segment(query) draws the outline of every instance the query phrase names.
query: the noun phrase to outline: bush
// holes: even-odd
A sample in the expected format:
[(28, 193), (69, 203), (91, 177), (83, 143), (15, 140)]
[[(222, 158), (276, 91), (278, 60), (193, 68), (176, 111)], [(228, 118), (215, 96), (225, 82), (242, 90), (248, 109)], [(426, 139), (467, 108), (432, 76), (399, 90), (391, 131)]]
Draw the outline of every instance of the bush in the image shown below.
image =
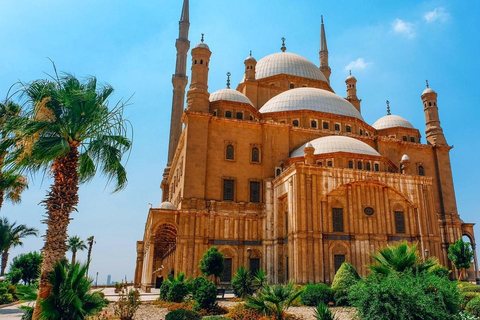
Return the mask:
[(197, 303), (200, 308), (208, 310), (213, 308), (216, 304), (217, 288), (213, 283), (202, 277), (199, 277), (194, 280), (193, 285), (193, 298)]
[(21, 320), (32, 320), (34, 309), (33, 307), (27, 306), (21, 306), (20, 308), (26, 312), (22, 315)]
[(171, 286), (171, 282), (167, 281), (163, 281), (159, 289), (160, 293), (159, 298), (164, 301), (167, 301), (167, 295), (169, 291)]
[(467, 282), (461, 282), (457, 284), (460, 290), (460, 292), (480, 292), (480, 286)]
[(480, 296), (480, 292), (461, 292), (460, 295), (460, 308), (464, 310), (465, 309), (468, 302), (474, 298), (478, 297)]
[(326, 285), (321, 283), (322, 284), (307, 284), (305, 288), (300, 297), (301, 303), (307, 306), (317, 306), (321, 302), (327, 304), (331, 301), (333, 301), (333, 292), (331, 288)]
[(428, 270), (428, 271), (439, 277), (442, 277), (447, 278), (450, 273), (450, 270), (442, 265), (437, 264), (433, 266)]
[(400, 319), (411, 320), (418, 319), (445, 320), (454, 319), (454, 315), (459, 311), (459, 293), (456, 284), (445, 278), (438, 277), (433, 274), (424, 272), (415, 275), (409, 272), (403, 273), (392, 273), (391, 275), (378, 277), (374, 275), (360, 281), (351, 288), (348, 298), (357, 309), (360, 319), (372, 319), (381, 320)]
[(165, 320), (200, 320), (201, 318), (200, 314), (194, 311), (181, 309), (171, 311), (166, 315)]
[(327, 305), (326, 305), (322, 302), (320, 302), (314, 311), (314, 318), (317, 320), (335, 320), (335, 311), (333, 314), (331, 311), (328, 307)]
[(114, 314), (120, 317), (121, 320), (132, 320), (135, 314), (141, 303), (140, 298), (140, 292), (135, 289), (127, 292), (127, 290), (121, 290), (118, 301), (115, 302), (114, 307)]
[(16, 287), (10, 283), (6, 281), (4, 282), (0, 282), (0, 304), (7, 304), (17, 300), (16, 291)]
[(339, 269), (335, 275), (331, 288), (333, 290), (335, 303), (338, 305), (349, 305), (348, 298), (348, 290), (360, 280), (358, 273), (354, 267), (348, 262), (344, 262)]
[(242, 299), (249, 295), (251, 295), (254, 291), (253, 282), (253, 278), (251, 275), (250, 271), (242, 266), (240, 267), (232, 280), (232, 286), (235, 296), (242, 298)]
[(248, 308), (246, 307), (244, 303), (238, 303), (230, 309), (228, 314), (226, 316), (231, 319), (234, 320), (252, 320), (259, 319), (263, 316), (262, 313), (254, 309)]
[(477, 317), (480, 317), (480, 297), (475, 297), (467, 303), (466, 308), (467, 311), (473, 315)]
[(176, 303), (182, 302), (187, 295), (188, 294), (188, 290), (186, 284), (182, 282), (175, 282), (170, 285), (170, 286), (166, 296), (166, 301), (173, 302), (178, 302)]

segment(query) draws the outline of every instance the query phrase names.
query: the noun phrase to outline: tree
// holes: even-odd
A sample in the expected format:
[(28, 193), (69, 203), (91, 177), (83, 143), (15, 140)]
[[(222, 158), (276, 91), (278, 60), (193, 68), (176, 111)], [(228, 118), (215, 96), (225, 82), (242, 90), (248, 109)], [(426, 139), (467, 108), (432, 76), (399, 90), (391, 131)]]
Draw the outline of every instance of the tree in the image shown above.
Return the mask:
[(200, 265), (199, 267), (201, 271), (204, 275), (209, 276), (213, 275), (215, 280), (215, 284), (217, 284), (217, 278), (222, 276), (225, 267), (224, 262), (223, 254), (218, 251), (217, 247), (213, 246), (207, 250), (203, 257), (200, 261)]
[(0, 209), (2, 208), (4, 200), (8, 200), (14, 204), (21, 202), (21, 193), (28, 187), (26, 177), (11, 169), (9, 170), (5, 169), (5, 159), (9, 150), (8, 145), (4, 145), (3, 141), (12, 137), (14, 133), (12, 124), (20, 115), (21, 109), (19, 105), (9, 101), (0, 104), (0, 143), (0, 168)]
[(470, 266), (473, 255), (473, 251), (470, 248), (470, 244), (463, 241), (463, 239), (457, 239), (454, 244), (449, 246), (448, 251), (448, 257), (454, 264), (457, 269), (460, 270), (459, 281), (463, 278), (464, 270), (469, 268)]
[(254, 291), (253, 282), (253, 278), (250, 271), (242, 266), (240, 266), (231, 283), (235, 296), (239, 297), (243, 299), (247, 296), (252, 294)]
[(29, 285), (36, 281), (39, 277), (40, 267), (42, 259), (41, 254), (35, 251), (25, 254), (21, 254), (13, 259), (11, 265), (10, 270), (19, 270), (21, 274), (21, 279), (25, 285)]
[[(68, 238), (68, 250), (72, 251), (72, 255), (71, 264), (75, 264), (76, 258), (76, 254), (78, 250), (82, 251), (86, 249), (87, 249), (87, 247), (84, 242), (85, 241), (81, 240), (78, 236), (72, 236)], [(88, 264), (88, 259), (87, 262)]]
[(52, 290), (48, 282), (48, 276), (56, 263), (63, 259), (67, 250), (67, 228), (69, 224), (71, 212), (75, 210), (78, 203), (78, 192), (79, 184), (90, 181), (99, 169), (110, 183), (114, 179), (115, 192), (123, 189), (127, 183), (126, 171), (122, 163), (122, 157), (131, 147), (131, 140), (128, 136), (129, 122), (123, 118), (124, 104), (120, 102), (110, 109), (107, 101), (114, 89), (108, 85), (98, 85), (95, 77), (91, 77), (82, 82), (73, 75), (69, 74), (58, 75), (54, 65), (55, 75), (48, 79), (41, 79), (28, 84), (22, 84), (21, 93), (26, 99), (24, 106), (25, 120), (19, 122), (16, 127), (19, 136), (9, 141), (10, 145), (15, 144), (17, 148), (10, 154), (10, 162), (30, 173), (42, 170), (53, 176), (54, 181), (43, 203), (47, 212), (46, 224), (47, 228), (44, 247), (42, 251), (43, 257), (38, 299), (33, 319), (38, 319), (42, 299), (46, 299)]
[(23, 224), (16, 225), (17, 221), (10, 225), (9, 219), (5, 217), (0, 219), (0, 246), (2, 257), (0, 275), (3, 276), (8, 262), (9, 250), (13, 247), (19, 246), (23, 246), (22, 238), (32, 235), (38, 236), (38, 230), (34, 228), (30, 228)]
[(372, 272), (383, 275), (388, 275), (394, 272), (403, 272), (410, 270), (416, 273), (428, 270), (428, 269), (437, 264), (437, 260), (434, 258), (430, 258), (423, 262), (417, 254), (417, 243), (410, 246), (404, 241), (394, 245), (389, 245), (381, 250), (376, 254), (372, 254), (371, 257), (378, 263), (376, 264), (367, 266)]
[(87, 260), (87, 268), (86, 275), (88, 278), (88, 272), (90, 264), (91, 258), (91, 254), (93, 246), (94, 242), (95, 244), (94, 237), (95, 236), (89, 236), (91, 237), (87, 238), (88, 247)]
[(41, 319), (58, 320), (78, 320), (85, 319), (87, 316), (94, 315), (104, 307), (106, 303), (99, 292), (89, 293), (92, 280), (85, 277), (86, 269), (86, 265), (81, 265), (77, 263), (73, 264), (69, 264), (64, 260), (55, 265), (54, 270), (49, 275), (49, 280), (52, 289), (51, 293), (47, 299), (41, 301), (42, 306), (41, 315)]

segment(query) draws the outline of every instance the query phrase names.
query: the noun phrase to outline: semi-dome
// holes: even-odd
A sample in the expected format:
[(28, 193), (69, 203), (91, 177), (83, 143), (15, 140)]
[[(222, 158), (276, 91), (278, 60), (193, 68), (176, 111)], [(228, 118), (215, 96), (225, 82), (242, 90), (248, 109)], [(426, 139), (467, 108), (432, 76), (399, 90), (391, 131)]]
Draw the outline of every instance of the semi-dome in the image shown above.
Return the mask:
[(283, 74), (297, 76), (310, 79), (323, 81), (327, 82), (327, 80), (318, 67), (302, 56), (288, 52), (279, 52), (266, 56), (258, 61), (256, 67), (256, 80), (276, 75)]
[(263, 105), (259, 111), (263, 113), (279, 112), (288, 111), (309, 110), (327, 113), (352, 117), (363, 120), (362, 116), (352, 104), (343, 98), (331, 92), (321, 89), (304, 87), (288, 90), (276, 96)]
[(176, 210), (176, 208), (171, 202), (165, 201), (160, 204), (159, 209), (168, 210)]
[(377, 120), (372, 126), (373, 127), (377, 130), (387, 129), (388, 128), (401, 127), (414, 129), (413, 125), (408, 121), (402, 117), (395, 115), (387, 115)]
[(221, 89), (212, 93), (209, 98), (210, 102), (218, 101), (222, 100), (226, 101), (230, 101), (244, 103), (248, 104), (252, 106), (253, 106), (252, 102), (243, 94), (240, 92), (236, 90), (230, 89)]
[[(309, 142), (315, 149), (314, 154), (318, 155), (322, 154), (340, 152), (344, 152), (364, 155), (381, 156), (374, 148), (363, 142), (353, 138), (344, 136), (327, 136), (325, 137), (318, 138)], [(299, 157), (304, 155), (304, 149), (307, 144), (304, 144), (291, 153), (291, 157)]]

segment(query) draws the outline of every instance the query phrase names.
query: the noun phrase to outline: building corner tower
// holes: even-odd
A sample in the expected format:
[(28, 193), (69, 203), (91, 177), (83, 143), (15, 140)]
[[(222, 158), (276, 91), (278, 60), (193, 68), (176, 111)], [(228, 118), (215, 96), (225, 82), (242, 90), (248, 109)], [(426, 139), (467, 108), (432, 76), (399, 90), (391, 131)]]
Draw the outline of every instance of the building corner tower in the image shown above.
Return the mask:
[(181, 17), (179, 23), (179, 36), (177, 39), (175, 44), (177, 52), (175, 73), (172, 77), (173, 92), (171, 118), (169, 144), (167, 165), (164, 171), (162, 184), (161, 187), (163, 191), (162, 201), (165, 201), (168, 197), (169, 190), (166, 182), (169, 174), (170, 169), (182, 131), (182, 124), (181, 120), (185, 102), (185, 92), (188, 81), (188, 78), (186, 74), (187, 58), (188, 51), (190, 47), (190, 43), (188, 39), (189, 24), (189, 0), (184, 0), (182, 10)]

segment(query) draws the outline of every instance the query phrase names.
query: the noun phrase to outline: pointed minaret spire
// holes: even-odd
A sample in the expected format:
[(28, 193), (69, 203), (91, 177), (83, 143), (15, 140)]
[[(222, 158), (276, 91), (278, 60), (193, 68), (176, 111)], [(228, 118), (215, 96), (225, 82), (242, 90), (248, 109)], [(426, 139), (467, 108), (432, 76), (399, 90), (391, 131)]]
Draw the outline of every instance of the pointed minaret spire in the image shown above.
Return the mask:
[(172, 106), (170, 132), (169, 147), (167, 165), (164, 172), (162, 184), (163, 193), (162, 197), (165, 202), (169, 197), (169, 190), (167, 181), (170, 169), (173, 159), (182, 131), (182, 124), (181, 120), (183, 113), (185, 101), (185, 89), (189, 78), (186, 75), (187, 59), (187, 55), (190, 47), (190, 43), (188, 39), (189, 25), (189, 0), (184, 0), (179, 25), (179, 36), (176, 41), (175, 45), (177, 50), (175, 72), (172, 78), (173, 91)]
[(321, 17), (321, 30), (320, 49), (319, 53), (320, 57), (320, 69), (326, 78), (329, 83), (330, 83), (331, 68), (329, 67), (328, 58), (328, 51), (326, 37), (325, 29), (323, 21), (323, 14)]
[(391, 113), (389, 103), (390, 103), (389, 100), (386, 100), (387, 110), (387, 115), (391, 115)]

